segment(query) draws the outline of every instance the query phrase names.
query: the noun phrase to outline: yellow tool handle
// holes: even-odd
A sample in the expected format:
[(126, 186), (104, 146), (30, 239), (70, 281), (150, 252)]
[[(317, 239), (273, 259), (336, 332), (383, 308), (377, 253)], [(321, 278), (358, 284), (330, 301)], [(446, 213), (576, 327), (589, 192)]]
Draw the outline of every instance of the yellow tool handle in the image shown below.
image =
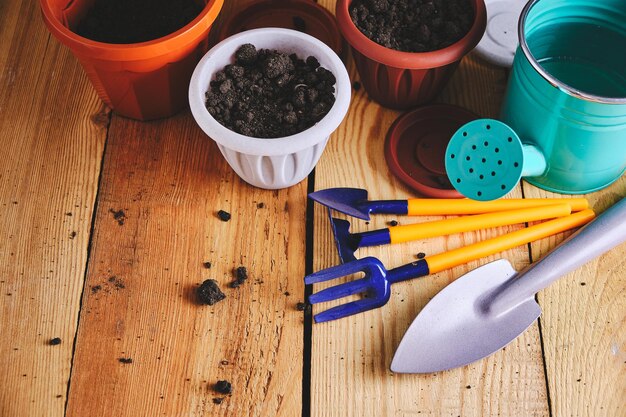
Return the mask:
[(398, 243), (431, 237), (440, 236), (469, 231), (514, 224), (565, 216), (571, 214), (571, 206), (567, 204), (558, 204), (554, 205), (534, 207), (467, 216), (422, 223), (392, 227), (389, 228), (390, 243)]
[(531, 226), (527, 228), (453, 250), (443, 253), (427, 257), (426, 260), (428, 264), (430, 273), (436, 273), (487, 256), (549, 236), (567, 230), (584, 225), (590, 221), (596, 216), (592, 209), (587, 209), (570, 215)]
[(584, 198), (538, 198), (534, 199), (500, 199), (492, 201), (477, 201), (469, 199), (408, 199), (408, 215), (450, 215), (475, 214), (523, 208), (568, 203), (572, 208), (572, 213), (589, 208), (589, 202)]

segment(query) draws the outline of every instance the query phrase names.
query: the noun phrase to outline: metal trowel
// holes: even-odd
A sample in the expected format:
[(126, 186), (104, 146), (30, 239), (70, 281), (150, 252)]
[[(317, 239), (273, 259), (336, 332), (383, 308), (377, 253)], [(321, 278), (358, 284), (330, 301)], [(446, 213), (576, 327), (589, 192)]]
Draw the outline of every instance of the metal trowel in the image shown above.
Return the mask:
[(626, 199), (625, 197), (590, 223), (579, 230), (543, 258), (518, 274), (507, 260), (499, 260), (480, 267), (464, 275), (446, 287), (431, 300), (417, 316), (405, 334), (397, 349), (391, 364), (391, 370), (400, 373), (428, 373), (446, 370), (466, 365), (490, 355), (507, 345), (527, 329), (541, 315), (541, 309), (535, 299), (535, 294), (561, 277), (626, 240)]

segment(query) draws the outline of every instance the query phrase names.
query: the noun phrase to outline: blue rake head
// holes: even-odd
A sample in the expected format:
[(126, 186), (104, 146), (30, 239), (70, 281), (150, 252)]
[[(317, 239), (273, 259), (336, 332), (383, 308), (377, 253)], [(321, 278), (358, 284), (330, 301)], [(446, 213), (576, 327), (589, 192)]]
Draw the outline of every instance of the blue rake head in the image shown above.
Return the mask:
[(365, 273), (364, 277), (324, 289), (309, 296), (309, 303), (314, 304), (335, 300), (357, 294), (364, 294), (364, 298), (333, 307), (315, 315), (314, 319), (316, 323), (334, 320), (377, 308), (386, 304), (391, 296), (390, 288), (393, 283), (420, 276), (429, 275), (428, 266), (425, 260), (414, 262), (388, 271), (378, 259), (373, 257), (366, 257), (319, 271), (305, 277), (306, 285), (324, 282), (358, 273)]
[(391, 243), (389, 229), (383, 229), (359, 233), (350, 233), (350, 224), (347, 220), (332, 218), (329, 208), (329, 216), (335, 242), (341, 262), (344, 263), (356, 261), (355, 252), (358, 248), (362, 247), (382, 245)]
[(355, 236), (355, 237), (349, 232), (350, 224), (348, 221), (332, 217), (330, 209), (329, 210), (329, 217), (335, 243), (341, 263), (351, 262), (356, 260), (354, 253), (359, 248), (359, 244), (361, 239)]

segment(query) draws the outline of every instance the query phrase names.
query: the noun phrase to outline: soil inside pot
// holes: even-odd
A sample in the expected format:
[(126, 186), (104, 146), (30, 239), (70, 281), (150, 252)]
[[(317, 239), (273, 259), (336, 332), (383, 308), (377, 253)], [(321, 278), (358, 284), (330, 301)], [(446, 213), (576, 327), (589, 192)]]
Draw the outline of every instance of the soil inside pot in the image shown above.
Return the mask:
[(304, 131), (322, 119), (329, 111), (335, 102), (334, 87), (336, 80), (332, 72), (322, 67), (314, 56), (308, 56), (305, 61), (295, 55), (273, 50), (263, 49), (257, 50), (253, 44), (244, 44), (236, 51), (234, 63), (217, 72), (206, 94), (206, 106), (209, 112), (220, 124), (240, 134), (258, 138), (275, 138), (288, 136)]
[(204, 7), (193, 0), (96, 0), (93, 6), (75, 30), (78, 35), (96, 41), (115, 44), (126, 44), (143, 42), (153, 40), (170, 34), (184, 27), (200, 14)]
[(456, 42), (469, 32), (474, 19), (474, 10), (469, 0), (354, 0), (350, 5), (350, 13), (352, 20), (357, 28), (370, 39), (379, 44), (388, 48), (405, 52), (427, 52), (444, 48)]

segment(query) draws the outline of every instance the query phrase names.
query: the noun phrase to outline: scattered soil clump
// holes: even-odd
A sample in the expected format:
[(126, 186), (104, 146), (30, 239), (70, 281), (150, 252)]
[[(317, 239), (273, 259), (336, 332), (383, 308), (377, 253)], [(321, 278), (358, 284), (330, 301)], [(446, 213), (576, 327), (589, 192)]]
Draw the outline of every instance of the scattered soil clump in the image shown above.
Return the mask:
[(118, 210), (110, 209), (109, 211), (113, 214), (113, 218), (117, 221), (120, 226), (123, 226), (126, 219), (126, 215), (124, 211), (122, 210)]
[(231, 394), (232, 392), (232, 385), (229, 381), (225, 380), (219, 380), (214, 386), (215, 391), (216, 391), (222, 394)]
[(230, 286), (232, 287), (230, 288), (237, 288), (243, 284), (248, 278), (248, 276), (247, 269), (243, 266), (239, 266), (241, 267), (236, 268), (234, 272), (235, 272), (235, 280), (231, 282)]
[(203, 304), (213, 305), (218, 302), (222, 300), (226, 297), (224, 293), (220, 290), (217, 281), (211, 279), (207, 279), (197, 288), (197, 296), (199, 301)]
[(116, 276), (111, 276), (110, 278), (109, 276), (108, 282), (112, 284), (116, 289), (120, 290), (125, 288), (125, 285), (123, 281)]
[(217, 213), (217, 215), (220, 219), (221, 220), (225, 222), (229, 221), (231, 218), (231, 214), (223, 210), (219, 210)]

